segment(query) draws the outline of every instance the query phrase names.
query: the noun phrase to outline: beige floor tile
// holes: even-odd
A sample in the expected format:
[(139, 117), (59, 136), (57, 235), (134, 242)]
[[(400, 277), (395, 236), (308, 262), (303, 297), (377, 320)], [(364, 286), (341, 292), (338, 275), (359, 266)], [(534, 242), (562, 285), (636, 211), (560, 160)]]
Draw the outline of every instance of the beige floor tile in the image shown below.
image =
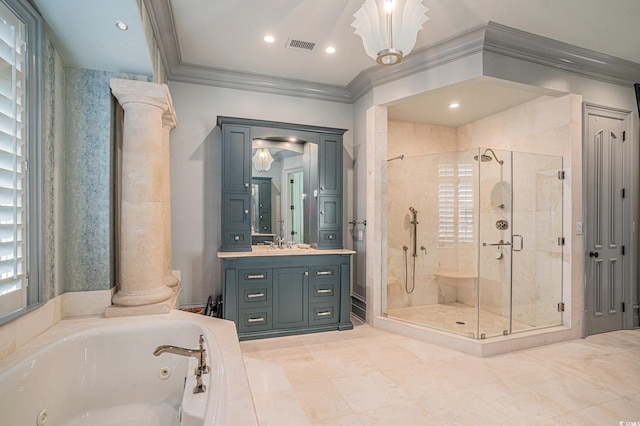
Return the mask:
[(371, 410), (360, 413), (358, 417), (363, 425), (370, 426), (386, 426), (391, 425), (414, 426), (437, 425), (440, 423), (426, 411), (427, 410), (415, 401), (393, 405)]
[(286, 391), (275, 392), (254, 396), (254, 403), (258, 420), (260, 426), (304, 426), (310, 424), (303, 409), (294, 394), (292, 390)]
[(513, 422), (499, 404), (498, 402), (486, 401), (479, 398), (469, 390), (463, 390), (448, 393), (444, 393), (427, 398), (418, 400), (420, 404), (427, 412), (432, 417), (440, 424), (445, 425), (470, 425), (513, 426)]
[(477, 398), (488, 403), (499, 405), (502, 411), (507, 413), (508, 418), (515, 424), (526, 424), (538, 422), (565, 414), (570, 411), (548, 397), (533, 390), (510, 381), (502, 381), (472, 388), (471, 391)]
[(613, 400), (619, 397), (598, 383), (590, 382), (577, 378), (564, 376), (548, 379), (542, 378), (537, 372), (532, 375), (538, 377), (538, 380), (531, 380), (526, 383), (518, 382), (522, 385), (550, 399), (570, 411), (577, 411), (588, 407), (594, 405)]
[(327, 381), (325, 382), (311, 383), (298, 385), (294, 386), (294, 393), (300, 404), (305, 412), (307, 417), (310, 422), (327, 421), (332, 419), (354, 414), (353, 410), (336, 388), (332, 382)]
[(457, 392), (467, 389), (467, 384), (453, 379), (447, 370), (442, 369), (439, 365), (429, 364), (423, 364), (418, 366), (400, 367), (383, 371), (382, 373), (402, 391), (410, 397), (416, 400), (427, 399), (439, 395)]
[(312, 424), (315, 426), (363, 426), (363, 424), (355, 413), (351, 415), (331, 419), (324, 421), (313, 422)]
[(282, 370), (286, 376), (290, 384), (293, 386), (300, 384), (313, 383), (327, 381), (329, 378), (322, 369), (321, 364), (314, 360), (298, 362), (292, 362), (282, 366)]
[(280, 366), (260, 360), (256, 360), (245, 355), (244, 359), (249, 383), (253, 397), (268, 394), (275, 392), (287, 391), (291, 391), (291, 386), (285, 374)]
[(324, 374), (331, 378), (341, 378), (366, 375), (377, 371), (375, 365), (368, 359), (364, 357), (361, 351), (350, 348), (348, 350), (336, 352), (334, 356), (321, 358), (317, 361)]
[(397, 404), (411, 399), (405, 393), (401, 391), (387, 378), (378, 372), (362, 376), (354, 376), (345, 378), (331, 379), (335, 386), (354, 411), (358, 413), (369, 410), (385, 406)]
[(621, 421), (640, 422), (640, 331), (621, 331), (483, 359), (372, 328), (367, 325), (357, 325), (354, 330), (242, 342), (241, 349), (260, 425), (347, 425), (352, 426), (376, 424), (401, 425), (578, 425), (618, 425)]

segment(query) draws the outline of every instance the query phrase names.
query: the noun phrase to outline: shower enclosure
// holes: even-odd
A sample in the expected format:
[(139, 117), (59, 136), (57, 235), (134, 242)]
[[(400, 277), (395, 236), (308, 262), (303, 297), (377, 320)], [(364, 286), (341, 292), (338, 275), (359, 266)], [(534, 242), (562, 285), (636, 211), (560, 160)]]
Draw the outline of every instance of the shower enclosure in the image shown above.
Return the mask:
[(382, 311), (387, 317), (470, 337), (480, 339), (562, 324), (563, 202), (563, 162), (561, 157), (484, 148), (410, 157), (397, 157), (387, 162), (387, 279), (383, 286)]

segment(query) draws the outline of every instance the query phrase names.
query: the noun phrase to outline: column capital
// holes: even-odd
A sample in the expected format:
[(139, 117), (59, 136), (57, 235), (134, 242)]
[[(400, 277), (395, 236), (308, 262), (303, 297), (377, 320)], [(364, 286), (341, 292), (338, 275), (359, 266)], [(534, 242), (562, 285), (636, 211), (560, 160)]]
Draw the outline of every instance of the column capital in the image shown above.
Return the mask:
[(133, 103), (146, 104), (159, 108), (164, 112), (163, 116), (166, 115), (175, 117), (175, 111), (173, 107), (169, 90), (167, 85), (142, 81), (116, 78), (111, 78), (110, 83), (111, 91), (118, 101), (123, 107), (127, 104)]

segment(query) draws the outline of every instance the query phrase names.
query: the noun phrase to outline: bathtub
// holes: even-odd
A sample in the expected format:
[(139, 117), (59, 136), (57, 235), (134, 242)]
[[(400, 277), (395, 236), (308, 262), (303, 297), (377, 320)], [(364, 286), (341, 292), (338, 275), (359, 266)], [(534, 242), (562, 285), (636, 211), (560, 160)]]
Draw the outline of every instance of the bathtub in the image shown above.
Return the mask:
[[(227, 416), (227, 374), (220, 343), (210, 325), (218, 325), (224, 321), (192, 314), (174, 313), (167, 316), (63, 321), (0, 362), (0, 425), (48, 425), (85, 426), (89, 425), (184, 426), (234, 424)], [(153, 352), (159, 345), (171, 345), (192, 349), (197, 348), (200, 334), (204, 335), (207, 360), (211, 372), (202, 376), (207, 392), (196, 394), (192, 393), (196, 383), (194, 371), (198, 363), (198, 359), (166, 353), (154, 357)]]

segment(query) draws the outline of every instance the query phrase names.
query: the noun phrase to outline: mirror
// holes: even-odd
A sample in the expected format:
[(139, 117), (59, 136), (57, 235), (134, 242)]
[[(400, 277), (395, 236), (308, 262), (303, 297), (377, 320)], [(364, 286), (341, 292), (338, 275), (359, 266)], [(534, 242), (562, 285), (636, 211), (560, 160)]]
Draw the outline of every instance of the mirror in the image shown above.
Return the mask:
[[(254, 128), (254, 136), (252, 142), (252, 228), (252, 245), (266, 244), (280, 237), (295, 244), (308, 242), (308, 224), (305, 218), (313, 207), (309, 205), (312, 201), (307, 193), (311, 187), (312, 171), (317, 169), (310, 164), (317, 161), (317, 143), (310, 142), (297, 136), (260, 136), (260, 131)], [(270, 129), (271, 135), (275, 129)]]

